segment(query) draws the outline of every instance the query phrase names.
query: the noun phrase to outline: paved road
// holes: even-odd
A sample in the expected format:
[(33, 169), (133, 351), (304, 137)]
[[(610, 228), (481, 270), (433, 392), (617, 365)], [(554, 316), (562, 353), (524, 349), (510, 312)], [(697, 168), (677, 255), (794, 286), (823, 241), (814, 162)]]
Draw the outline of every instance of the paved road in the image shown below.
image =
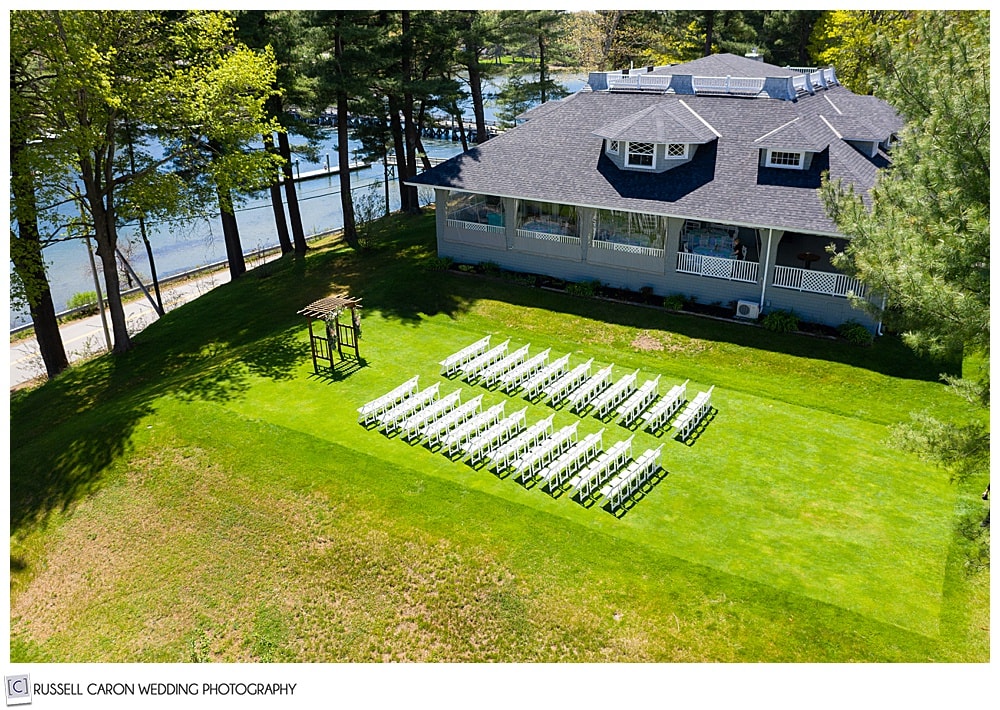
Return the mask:
[[(64, 323), (60, 328), (68, 359), (71, 363), (108, 351), (100, 314)], [(160, 284), (165, 311), (169, 311), (230, 280), (228, 269), (222, 269), (199, 276)], [(45, 370), (35, 337), (10, 342), (10, 387), (14, 388), (36, 379), (45, 377)], [(137, 333), (157, 319), (157, 314), (148, 300), (140, 294), (140, 298), (127, 302), (124, 306), (130, 334)], [(254, 266), (248, 260), (248, 269)]]

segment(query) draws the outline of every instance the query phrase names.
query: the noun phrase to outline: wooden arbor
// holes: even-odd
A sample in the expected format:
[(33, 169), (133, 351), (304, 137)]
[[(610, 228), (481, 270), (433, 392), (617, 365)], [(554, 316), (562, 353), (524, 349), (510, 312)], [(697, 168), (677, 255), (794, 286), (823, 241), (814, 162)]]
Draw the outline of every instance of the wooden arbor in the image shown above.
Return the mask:
[[(361, 299), (351, 297), (344, 293), (317, 300), (297, 312), (309, 318), (309, 330), (314, 372), (319, 373), (319, 366), (321, 362), (327, 365), (332, 371), (335, 367), (333, 352), (335, 348), (341, 361), (345, 359), (344, 351), (353, 348), (355, 359), (360, 360), (358, 343), (361, 334), (360, 323)], [(350, 323), (339, 322), (344, 310), (350, 310)], [(314, 321), (322, 321), (323, 327), (319, 333), (315, 332), (313, 327)]]

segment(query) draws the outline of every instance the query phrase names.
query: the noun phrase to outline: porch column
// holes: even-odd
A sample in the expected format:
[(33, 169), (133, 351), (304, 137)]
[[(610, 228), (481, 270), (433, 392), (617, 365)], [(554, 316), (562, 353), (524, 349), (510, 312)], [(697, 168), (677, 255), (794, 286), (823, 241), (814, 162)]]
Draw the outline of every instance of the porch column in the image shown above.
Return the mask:
[(505, 237), (507, 250), (512, 250), (514, 247), (514, 242), (516, 235), (518, 213), (517, 212), (517, 198), (502, 198), (504, 214)]
[(761, 279), (761, 288), (760, 307), (763, 312), (766, 302), (766, 292), (768, 284), (773, 282), (773, 277), (771, 271), (772, 266), (776, 261), (776, 256), (779, 244), (785, 230), (776, 230), (772, 228), (768, 228), (765, 232), (765, 242), (763, 268)]
[(667, 217), (667, 232), (665, 236), (664, 249), (664, 274), (669, 279), (672, 274), (676, 273), (677, 255), (680, 249), (680, 237), (683, 226), (685, 220), (681, 218)]
[(580, 257), (581, 261), (586, 262), (590, 243), (593, 237), (597, 211), (593, 208), (581, 207), (577, 209), (578, 221), (578, 234), (580, 238), (581, 246)]
[(444, 241), (447, 228), (447, 204), (450, 191), (442, 188), (435, 188), (435, 207), (436, 235), (438, 255), (442, 253), (442, 242)]

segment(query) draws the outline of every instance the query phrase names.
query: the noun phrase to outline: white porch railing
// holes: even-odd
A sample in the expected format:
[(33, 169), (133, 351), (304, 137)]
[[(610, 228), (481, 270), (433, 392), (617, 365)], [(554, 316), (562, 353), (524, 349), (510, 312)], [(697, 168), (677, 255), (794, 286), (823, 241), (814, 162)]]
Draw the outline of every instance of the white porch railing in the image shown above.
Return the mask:
[(759, 264), (755, 261), (740, 260), (696, 254), (684, 252), (678, 252), (677, 272), (751, 283), (756, 283), (758, 279)]
[(857, 279), (841, 273), (812, 270), (795, 267), (775, 266), (774, 275), (774, 286), (784, 288), (807, 292), (843, 297), (851, 293), (859, 297), (865, 297), (866, 289), (863, 283)]
[(579, 237), (575, 236), (535, 231), (526, 229), (518, 228), (516, 231), (516, 235), (521, 238), (556, 242), (568, 244), (578, 245), (582, 242)]
[(662, 258), (664, 254), (663, 248), (648, 247), (594, 239), (591, 243), (593, 247), (600, 249), (625, 253), (642, 255), (657, 258)]
[(449, 218), (446, 220), (448, 227), (498, 234), (505, 234), (505, 229), (503, 226), (493, 225), (482, 223), (459, 220)]

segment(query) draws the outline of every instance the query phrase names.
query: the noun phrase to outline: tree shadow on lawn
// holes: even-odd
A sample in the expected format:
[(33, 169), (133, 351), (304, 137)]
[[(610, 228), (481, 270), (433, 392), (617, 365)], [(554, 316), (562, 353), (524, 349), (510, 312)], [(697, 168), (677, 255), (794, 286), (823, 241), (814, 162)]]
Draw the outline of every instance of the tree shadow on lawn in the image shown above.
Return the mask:
[(134, 349), (120, 355), (106, 355), (73, 367), (36, 389), (11, 394), (11, 533), (68, 506), (99, 488), (106, 468), (128, 452), (130, 439), (139, 422), (156, 412), (155, 401), (166, 395), (189, 401), (227, 402), (245, 395), (256, 379), (291, 380), (311, 355), (304, 335), (308, 321), (296, 311), (331, 292), (331, 273), (327, 264), (289, 255), (268, 265), (268, 279), (257, 278), (253, 270), (166, 314), (133, 338)]

